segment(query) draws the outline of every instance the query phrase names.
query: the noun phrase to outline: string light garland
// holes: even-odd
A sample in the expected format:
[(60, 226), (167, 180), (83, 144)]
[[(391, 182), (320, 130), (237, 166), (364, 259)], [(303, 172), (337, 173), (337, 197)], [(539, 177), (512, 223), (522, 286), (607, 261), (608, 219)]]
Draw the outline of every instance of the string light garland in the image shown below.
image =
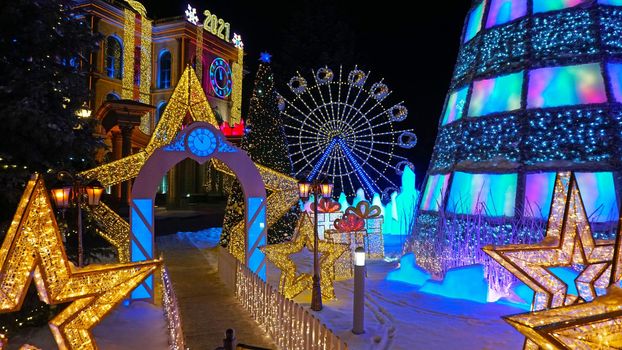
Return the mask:
[(136, 287), (159, 266), (160, 261), (154, 260), (129, 264), (93, 265), (78, 269), (71, 264), (64, 250), (62, 239), (48, 194), (42, 179), (39, 175), (35, 175), (28, 183), (19, 204), (0, 251), (0, 285), (4, 286), (0, 298), (0, 313), (13, 312), (20, 309), (31, 278), (35, 283), (40, 299), (48, 304), (72, 303), (51, 320), (49, 324), (59, 349), (98, 349), (90, 331), (109, 313)]
[(326, 66), (312, 72), (313, 83), (309, 82), (299, 73), (290, 79), (288, 86), (293, 96), (284, 98), (286, 107), (282, 111), (296, 177), (301, 174), (312, 173), (306, 180), (311, 182), (316, 176), (324, 177), (334, 185), (337, 193), (342, 192), (349, 196), (353, 196), (359, 187), (363, 187), (369, 199), (376, 193), (382, 194), (384, 188), (398, 188), (389, 171), (400, 172), (395, 163), (408, 160), (404, 157), (396, 154), (399, 148), (412, 148), (416, 143), (416, 137), (412, 130), (397, 130), (395, 123), (405, 120), (407, 116), (407, 110), (402, 101), (393, 105), (386, 105), (385, 101), (391, 93), (387, 85), (381, 81), (365, 86), (370, 74), (355, 68), (349, 72), (344, 72), (341, 66), (337, 72)]
[[(232, 85), (231, 100), (232, 104), (231, 111), (231, 124), (240, 123), (241, 119), (242, 86), (243, 78), (243, 61), (244, 55), (243, 44), (239, 35), (239, 45), (235, 45), (238, 49), (238, 55), (237, 62), (232, 63)], [(234, 45), (236, 37), (234, 34)]]
[[(218, 127), (217, 121), (204, 93), (202, 86), (191, 67), (187, 67), (173, 92), (160, 121), (157, 125), (146, 148), (128, 157), (82, 172), (80, 176), (90, 180), (98, 180), (104, 187), (116, 185), (135, 178), (146, 161), (155, 150), (172, 143), (182, 127), (184, 118), (188, 112), (193, 120), (206, 122)], [(269, 227), (285, 214), (298, 199), (297, 180), (262, 166), (257, 165), (266, 187), (271, 193), (267, 198), (267, 223)], [(229, 249), (236, 258), (243, 261), (245, 256), (244, 247), (244, 224), (243, 220), (236, 224)], [(121, 233), (112, 245), (122, 248), (129, 253), (129, 239), (123, 242)], [(231, 174), (230, 170), (221, 162), (214, 161), (216, 169), (227, 174)], [(119, 223), (123, 226), (127, 224)], [(105, 208), (101, 210), (109, 210)], [(122, 230), (122, 226), (118, 230)]]
[(196, 30), (196, 36), (195, 59), (195, 71), (198, 78), (199, 82), (203, 82), (203, 34), (204, 30), (202, 25), (197, 25)]
[[(281, 270), (281, 274), (279, 284), (279, 289), (284, 296), (291, 299), (306, 290), (310, 290), (312, 286), (312, 274), (306, 273), (299, 274), (296, 264), (289, 256), (302, 251), (305, 247), (310, 250), (314, 248), (313, 244), (314, 228), (313, 223), (308, 214), (304, 213), (300, 217), (292, 241), (266, 246), (259, 248), (266, 254), (266, 258), (272, 262), (275, 266)], [(334, 287), (335, 273), (334, 266), (336, 262), (349, 248), (346, 244), (333, 243), (325, 241), (319, 241), (318, 246), (318, 250), (321, 255), (320, 262), (320, 278), (323, 298), (330, 299), (335, 299)]]
[(129, 244), (131, 232), (129, 224), (109, 207), (100, 202), (100, 205), (91, 207), (92, 206), (84, 206), (84, 208), (88, 213), (103, 229), (101, 230), (97, 230), (98, 234), (111, 244), (116, 249), (119, 261), (122, 263), (130, 262), (129, 249)]
[[(568, 286), (547, 268), (554, 267), (569, 267), (581, 265), (586, 267), (576, 280), (579, 296), (585, 301), (591, 301), (596, 295), (597, 288), (602, 289), (607, 287), (610, 276), (614, 247), (614, 241), (595, 241), (574, 175), (570, 172), (558, 173), (555, 182), (554, 195), (544, 240), (540, 244), (524, 245), (511, 245), (500, 247), (483, 247), (484, 251), (528, 286), (535, 291), (532, 307), (534, 311), (574, 304), (578, 298), (567, 293)], [(537, 349), (533, 343), (527, 341), (524, 349)]]
[(134, 51), (135, 43), (135, 30), (136, 14), (131, 9), (125, 8), (124, 10), (123, 43), (125, 48), (123, 51), (123, 64), (122, 87), (121, 99), (134, 100), (134, 73), (135, 49)]
[(619, 349), (622, 342), (622, 289), (612, 286), (606, 295), (597, 298), (591, 302), (537, 312), (504, 317), (507, 322), (521, 332), (533, 342), (535, 349), (540, 348), (550, 350), (577, 349)]

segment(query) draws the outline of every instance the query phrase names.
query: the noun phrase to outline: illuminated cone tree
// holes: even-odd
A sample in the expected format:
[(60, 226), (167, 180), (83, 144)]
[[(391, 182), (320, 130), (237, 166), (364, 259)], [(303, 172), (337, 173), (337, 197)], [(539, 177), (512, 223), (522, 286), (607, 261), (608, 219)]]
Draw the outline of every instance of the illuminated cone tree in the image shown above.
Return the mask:
[(599, 237), (606, 238), (618, 217), (619, 177), (621, 153), (622, 113), (622, 40), (622, 0), (579, 1), (561, 0), (476, 0), (467, 15), (456, 65), (444, 108), (440, 117), (438, 135), (428, 171), (413, 240), (415, 253), (420, 264), (440, 275), (451, 267), (486, 261), (479, 248), (486, 244), (526, 243), (540, 240), (551, 203), (556, 171), (577, 170), (577, 182), (584, 200), (586, 211)]

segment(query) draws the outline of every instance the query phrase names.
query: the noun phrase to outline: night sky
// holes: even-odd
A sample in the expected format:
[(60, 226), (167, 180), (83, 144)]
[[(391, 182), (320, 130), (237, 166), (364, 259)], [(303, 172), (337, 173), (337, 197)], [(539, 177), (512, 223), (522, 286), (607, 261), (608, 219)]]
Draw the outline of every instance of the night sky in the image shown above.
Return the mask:
[[(410, 10), (416, 3), (399, 0), (382, 0), (375, 6), (365, 6), (359, 1), (335, 1), (337, 14), (355, 34), (356, 50), (360, 58), (359, 65), (372, 72), (374, 77), (384, 77), (386, 83), (393, 92), (390, 101), (397, 102), (403, 99), (409, 110), (409, 118), (399, 126), (414, 129), (419, 141), (416, 147), (404, 153), (415, 164), (419, 183), (422, 179), (428, 165), (436, 137), (438, 121), (453, 71), (465, 16), (471, 4), (471, 0), (427, 1), (417, 11)], [(245, 77), (245, 89), (252, 88), (247, 82), (253, 79), (257, 64), (257, 59), (261, 51), (278, 52), (284, 31), (291, 22), (290, 18), (301, 0), (289, 2), (217, 0), (208, 2), (198, 1), (148, 1), (143, 1), (149, 12), (149, 16), (155, 19), (183, 15), (188, 3), (197, 8), (200, 21), (204, 19), (202, 12), (207, 9), (231, 24), (231, 31), (242, 35), (246, 52), (245, 67), (251, 74)], [(286, 89), (285, 81), (277, 81), (277, 89)], [(273, 61), (278, 61), (279, 57), (274, 54)]]

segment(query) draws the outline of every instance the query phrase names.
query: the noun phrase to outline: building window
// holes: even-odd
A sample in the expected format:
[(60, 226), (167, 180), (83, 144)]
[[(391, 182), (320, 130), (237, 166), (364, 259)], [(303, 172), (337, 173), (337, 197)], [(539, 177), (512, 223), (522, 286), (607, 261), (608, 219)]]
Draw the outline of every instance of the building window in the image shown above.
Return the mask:
[(160, 53), (158, 65), (158, 88), (163, 89), (170, 88), (171, 84), (171, 53), (167, 50), (165, 50)]
[(163, 114), (167, 104), (166, 102), (162, 101), (157, 106), (155, 120), (155, 122), (156, 128), (159, 121)]
[(120, 100), (120, 98), (116, 93), (112, 92), (111, 92), (107, 94), (105, 100), (108, 101), (113, 101)]
[(107, 37), (106, 46), (106, 73), (108, 77), (116, 79), (122, 79), (123, 61), (123, 50), (121, 42), (119, 39), (113, 36)]

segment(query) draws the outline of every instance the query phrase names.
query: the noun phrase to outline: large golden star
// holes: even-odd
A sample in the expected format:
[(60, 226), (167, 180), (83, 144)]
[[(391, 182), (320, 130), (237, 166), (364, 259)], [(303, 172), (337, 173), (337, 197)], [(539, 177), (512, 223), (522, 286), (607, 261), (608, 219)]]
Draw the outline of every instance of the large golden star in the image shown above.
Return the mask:
[[(303, 213), (300, 217), (294, 236), (291, 241), (262, 247), (261, 250), (266, 254), (266, 258), (272, 262), (275, 266), (281, 270), (279, 285), (279, 289), (286, 297), (291, 299), (308, 289), (312, 288), (312, 274), (306, 273), (299, 274), (295, 263), (290, 256), (301, 251), (305, 247), (311, 251), (314, 246), (314, 229), (312, 220), (307, 213)], [(318, 247), (318, 251), (321, 255), (319, 262), (320, 264), (320, 278), (323, 298), (330, 299), (335, 299), (334, 287), (333, 285), (335, 278), (334, 265), (341, 255), (349, 249), (348, 245), (323, 241), (319, 241)]]
[(535, 345), (547, 350), (576, 349), (622, 349), (622, 289), (612, 286), (608, 291), (607, 295), (598, 297), (591, 302), (542, 311), (505, 317), (506, 321), (530, 339)]
[(614, 247), (614, 241), (595, 241), (588, 220), (574, 175), (567, 171), (556, 176), (553, 201), (544, 240), (540, 243), (531, 245), (517, 244), (500, 247), (483, 247), (484, 251), (535, 291), (532, 310), (538, 310), (557, 307), (574, 303), (577, 299), (567, 294), (567, 285), (547, 269), (551, 267), (566, 267), (578, 264), (587, 266), (576, 282), (581, 297), (591, 301), (595, 296), (595, 287), (607, 287), (609, 278), (606, 272), (610, 273)]
[[(189, 65), (182, 75), (146, 148), (135, 154), (81, 173), (85, 178), (99, 180), (103, 186), (112, 186), (135, 178), (146, 161), (156, 149), (169, 144), (175, 139), (183, 124), (184, 119), (188, 113), (195, 122), (207, 122), (218, 128), (218, 124), (201, 85), (193, 69)], [(298, 200), (298, 192), (297, 181), (291, 177), (258, 164), (256, 164), (266, 187), (271, 193), (267, 198), (267, 222), (268, 228), (279, 220)], [(121, 262), (129, 261), (130, 227), (125, 221), (105, 205), (100, 205), (97, 210), (92, 213), (97, 221), (103, 225), (108, 233), (103, 235), (119, 252)], [(240, 261), (244, 261), (245, 256), (244, 221), (241, 221), (233, 227), (229, 248), (230, 252)], [(227, 166), (215, 159), (214, 164), (216, 169), (229, 175), (235, 176)]]
[[(560, 279), (547, 269), (551, 267), (569, 267), (576, 264), (587, 266), (575, 281), (580, 297), (584, 301), (593, 300), (596, 295), (596, 288), (606, 288), (608, 285), (614, 249), (614, 241), (595, 241), (588, 220), (574, 174), (569, 172), (557, 173), (555, 182), (554, 195), (544, 240), (540, 244), (526, 245), (517, 244), (500, 247), (483, 247), (484, 251), (535, 291), (532, 307), (533, 311), (559, 307), (577, 302), (577, 297), (567, 294), (568, 286)], [(538, 349), (537, 345), (527, 339), (524, 349)]]
[(0, 251), (0, 313), (12, 312), (20, 309), (31, 281), (34, 280), (40, 299), (49, 304), (72, 302), (68, 307), (50, 321), (49, 325), (60, 349), (75, 349), (88, 350), (97, 348), (90, 331), (96, 325), (137, 286), (158, 267), (161, 261), (155, 260), (129, 264), (94, 265), (79, 269), (75, 268), (69, 261), (64, 249), (61, 236), (46, 189), (40, 176), (36, 175), (28, 183)]

